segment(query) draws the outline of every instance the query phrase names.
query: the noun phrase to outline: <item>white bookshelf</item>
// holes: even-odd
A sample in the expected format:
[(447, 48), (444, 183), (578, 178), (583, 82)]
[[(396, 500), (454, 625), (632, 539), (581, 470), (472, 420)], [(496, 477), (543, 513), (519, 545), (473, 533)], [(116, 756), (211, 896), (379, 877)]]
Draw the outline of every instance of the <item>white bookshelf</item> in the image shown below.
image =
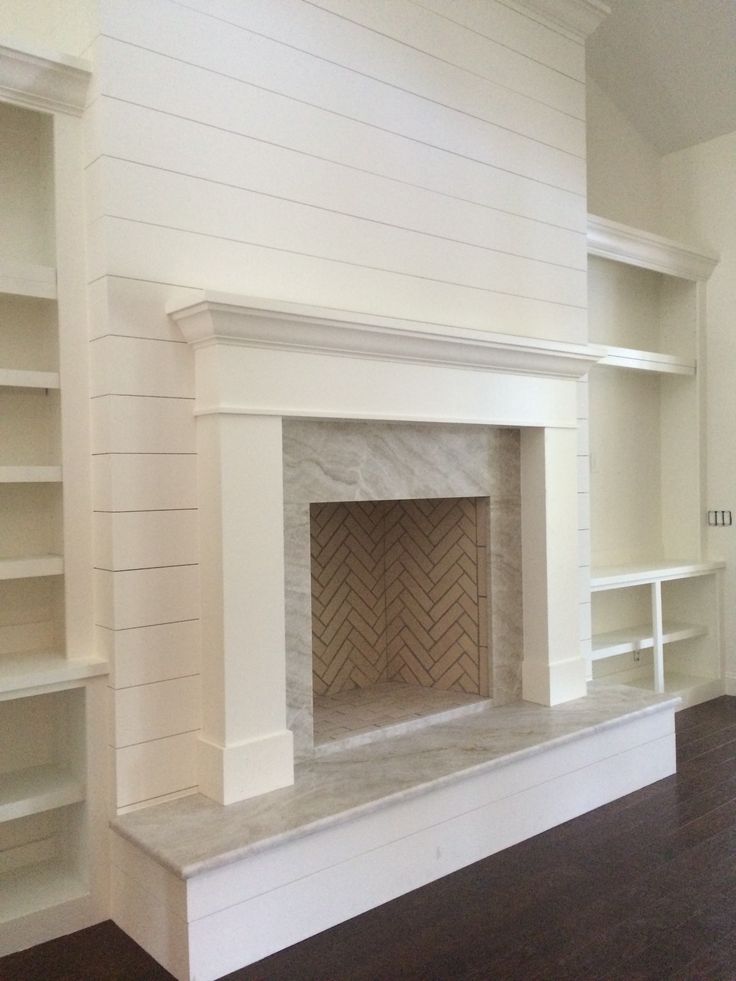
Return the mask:
[(84, 254), (83, 179), (76, 152), (81, 144), (81, 114), (89, 67), (79, 60), (0, 41), (0, 67), (5, 101), (0, 101), (0, 303), (0, 955), (55, 935), (59, 921), (85, 925), (99, 919), (102, 822), (103, 675), (108, 667), (94, 651), (88, 601), (90, 593), (88, 385)]
[(722, 563), (703, 561), (704, 394), (699, 366), (704, 358), (704, 287), (717, 258), (664, 238), (591, 216), (589, 223), (589, 339), (601, 358), (589, 375), (589, 421), (591, 520), (592, 678), (599, 683), (623, 683), (680, 694), (688, 705), (723, 692), (723, 678), (719, 600)]

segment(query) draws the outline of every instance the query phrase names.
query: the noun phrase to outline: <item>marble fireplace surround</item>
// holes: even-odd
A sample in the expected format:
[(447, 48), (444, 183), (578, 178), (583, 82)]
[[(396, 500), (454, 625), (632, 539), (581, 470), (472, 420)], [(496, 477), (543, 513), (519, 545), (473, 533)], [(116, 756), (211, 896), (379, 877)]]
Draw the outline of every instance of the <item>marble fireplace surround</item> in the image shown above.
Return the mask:
[[(284, 538), (303, 535), (304, 503), (293, 499), (292, 463), (310, 442), (322, 442), (322, 463), (304, 461), (310, 481), (330, 458), (324, 433), (341, 427), (345, 447), (361, 425), (364, 443), (402, 432), (423, 456), (435, 457), (420, 439), (439, 436), (464, 457), (478, 458), (470, 444), (519, 439), (523, 630), (521, 681), (523, 698), (548, 706), (586, 695), (585, 668), (578, 641), (576, 382), (598, 358), (585, 346), (245, 297), (203, 292), (198, 300), (168, 307), (195, 354), (202, 614), (202, 730), (199, 741), (199, 790), (221, 804), (246, 799), (293, 783), (295, 751), (308, 751), (303, 665), (293, 634), (295, 612), (303, 601), (297, 561), (285, 561)], [(481, 479), (470, 462), (464, 494), (493, 495), (491, 475)], [(417, 498), (427, 470), (409, 463), (403, 476), (394, 474)], [(442, 463), (442, 494), (455, 495), (448, 462)], [(376, 468), (369, 494), (380, 494), (380, 467)], [(508, 651), (518, 644), (518, 621), (507, 638)], [(287, 615), (286, 589), (295, 601)], [(401, 452), (411, 461), (405, 438)]]
[(522, 629), (520, 503), (520, 435), (518, 430), (464, 425), (291, 419), (283, 422), (286, 616), (286, 673), (287, 725), (294, 735), (295, 759), (308, 758), (312, 751), (312, 631), (310, 605), (310, 504), (315, 502), (404, 500), (430, 498), (481, 497), (489, 499), (488, 615), (490, 694), (494, 704), (500, 705), (521, 698)]

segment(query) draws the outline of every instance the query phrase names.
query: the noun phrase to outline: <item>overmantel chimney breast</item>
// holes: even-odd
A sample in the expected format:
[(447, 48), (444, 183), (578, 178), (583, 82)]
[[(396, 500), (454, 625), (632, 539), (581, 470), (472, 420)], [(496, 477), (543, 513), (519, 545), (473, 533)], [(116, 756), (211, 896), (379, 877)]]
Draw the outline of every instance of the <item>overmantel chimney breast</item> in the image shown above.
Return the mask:
[(199, 790), (225, 804), (287, 785), (293, 781), (294, 745), (287, 718), (283, 449), (282, 419), (291, 418), (454, 424), (519, 428), (521, 436), (521, 539), (524, 640), (522, 676), (523, 698), (549, 705), (586, 695), (585, 666), (580, 649), (577, 580), (577, 382), (600, 356), (585, 345), (261, 299), (206, 292), (168, 310), (195, 351), (203, 621), (203, 727), (200, 742)]

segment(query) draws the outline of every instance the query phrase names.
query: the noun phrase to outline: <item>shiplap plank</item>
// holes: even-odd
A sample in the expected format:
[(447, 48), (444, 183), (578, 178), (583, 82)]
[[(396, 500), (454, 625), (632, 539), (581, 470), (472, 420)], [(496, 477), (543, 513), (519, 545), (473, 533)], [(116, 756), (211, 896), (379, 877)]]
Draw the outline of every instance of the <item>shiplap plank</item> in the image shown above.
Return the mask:
[(93, 505), (96, 511), (143, 511), (197, 508), (196, 456), (192, 454), (170, 454), (104, 454), (93, 457)]
[[(119, 279), (113, 276), (106, 276), (91, 284), (88, 291), (90, 312), (90, 339), (110, 335), (174, 341), (186, 344), (179, 329), (166, 314), (166, 305), (172, 298), (172, 287), (164, 283), (155, 283)], [(152, 127), (149, 132), (151, 143), (155, 143), (158, 138), (158, 124), (164, 124), (170, 118), (154, 112), (146, 112)], [(178, 301), (183, 303), (195, 296), (194, 291), (179, 288), (176, 292)], [(109, 102), (110, 111), (115, 107), (134, 109), (118, 103)], [(106, 112), (106, 118), (115, 114)]]
[[(421, 6), (401, 0), (311, 0), (315, 5), (378, 32), (385, 32), (409, 45), (465, 67), (504, 86), (581, 118), (585, 116), (585, 88), (584, 83), (510, 48), (506, 44), (467, 30), (454, 22), (445, 20), (438, 24), (437, 18)], [(499, 29), (489, 25), (494, 32)]]
[[(390, 8), (376, 9), (368, 26), (299, 0), (286, 6), (273, 4), (270, 0), (250, 0), (248, 5), (232, 0), (186, 0), (182, 5), (200, 13), (194, 23), (202, 30), (209, 30), (213, 17), (366, 76), (581, 156), (585, 153), (583, 85), (449, 21), (439, 21), (434, 14), (403, 0), (391, 0)], [(142, 22), (133, 3), (116, 6), (117, 21), (108, 31), (118, 38), (140, 42)], [(145, 5), (145, 16), (156, 20), (158, 28), (171, 17), (164, 4), (155, 11), (149, 1)], [(226, 23), (218, 27), (221, 36), (227, 32)]]
[(171, 736), (111, 751), (117, 796), (117, 807), (123, 807), (171, 794), (196, 786), (196, 732)]
[[(110, 99), (106, 104), (104, 135), (100, 149), (106, 155), (241, 188), (256, 193), (316, 207), (471, 245), (585, 269), (587, 255), (585, 234), (476, 204), (447, 194), (419, 188), (289, 149)], [(138, 314), (128, 319), (122, 333), (138, 333), (144, 320), (157, 319), (153, 310), (147, 310), (145, 318)], [(100, 196), (101, 211), (89, 210), (90, 218), (103, 214), (106, 200)], [(99, 168), (92, 166), (89, 171), (96, 176)], [(126, 302), (121, 296), (116, 308)]]
[(181, 566), (168, 568), (114, 572), (95, 570), (96, 618), (97, 625), (115, 630), (195, 619), (199, 616), (199, 570), (197, 566)]
[(111, 733), (113, 746), (119, 748), (192, 731), (200, 728), (200, 678), (195, 675), (112, 691)]
[(194, 403), (192, 399), (107, 395), (92, 399), (92, 453), (195, 453), (195, 430), (193, 412)]
[(193, 564), (199, 561), (197, 542), (197, 510), (172, 510), (167, 511), (95, 512), (94, 517), (95, 541), (95, 564), (97, 568), (113, 571)]
[(193, 675), (199, 673), (200, 655), (200, 624), (198, 619), (115, 631), (104, 627), (96, 627), (96, 634), (99, 650), (105, 654), (111, 669), (110, 682), (114, 688), (124, 688)]
[[(274, 144), (407, 183), (458, 196), (477, 203), (584, 232), (587, 220), (583, 196), (432, 147), (299, 103), (287, 97), (245, 85), (197, 67), (170, 60), (166, 65), (167, 85), (161, 85), (161, 56), (107, 39), (100, 40), (100, 71), (106, 75), (104, 89), (109, 97), (144, 106)], [(135, 130), (126, 134), (133, 144), (142, 138)]]
[[(102, 158), (92, 168), (102, 170), (108, 214), (144, 223), (326, 259), (440, 281), (581, 307), (587, 304), (586, 272), (435, 238), (242, 190), (121, 161)], [(121, 386), (138, 384), (136, 377), (127, 378), (125, 364), (120, 363)], [(100, 380), (102, 385), (117, 384), (117, 368), (114, 378)], [(170, 344), (172, 356), (187, 354)], [(164, 357), (163, 345), (157, 356)], [(156, 373), (150, 373), (154, 385)]]
[(90, 346), (91, 358), (91, 396), (111, 394), (194, 398), (193, 356), (187, 345), (173, 342), (114, 336), (107, 336), (94, 340)]
[(585, 81), (585, 48), (582, 39), (573, 39), (540, 23), (527, 12), (517, 10), (505, 3), (497, 0), (483, 0), (482, 4), (474, 0), (411, 0), (421, 6), (432, 11), (443, 19), (451, 20), (485, 37), (503, 40), (502, 44), (558, 71), (571, 76), (581, 82)]
[[(584, 189), (584, 134), (579, 122), (584, 117), (585, 87), (553, 72), (545, 87), (541, 79), (537, 84), (540, 98), (558, 78), (575, 87), (578, 97), (574, 107), (577, 118), (553, 116), (547, 106), (525, 99), (523, 106), (502, 90), (469, 91), (469, 76), (442, 78), (451, 68), (426, 57), (423, 69), (415, 68), (413, 88), (429, 88), (452, 104), (447, 105), (303, 51), (162, 0), (130, 0), (111, 9), (121, 12), (121, 22), (104, 31), (119, 39), (283, 95), (385, 129), (396, 130), (421, 141), (434, 143), (464, 154), (475, 154), (484, 146), (496, 165), (520, 170), (529, 176), (566, 186), (582, 175)], [(395, 51), (382, 57), (387, 64), (408, 63), (412, 52), (406, 49), (400, 62)], [(288, 17), (288, 9), (281, 9), (281, 17)], [(572, 99), (564, 100), (566, 112)], [(570, 189), (580, 190), (578, 182)]]
[[(104, 218), (95, 223), (106, 240), (110, 271), (117, 275), (174, 282), (228, 292), (249, 293), (257, 283), (257, 294), (262, 296), (408, 318), (429, 323), (451, 324), (524, 336), (574, 341), (585, 340), (587, 325), (585, 309), (387, 272), (367, 269), (341, 262), (314, 258), (120, 219)], [(96, 407), (104, 398), (93, 399), (94, 452), (185, 452), (194, 448), (186, 430), (158, 439), (155, 433), (168, 428), (166, 418), (192, 411), (178, 405), (186, 400), (158, 400), (177, 404), (158, 413), (150, 431), (141, 432), (145, 417), (144, 398), (129, 399), (140, 406), (117, 411), (107, 424), (111, 412)], [(130, 417), (135, 433), (128, 433), (122, 421)]]
[[(191, 64), (204, 75), (197, 81), (212, 100), (227, 81), (234, 89), (241, 89), (240, 98), (248, 96), (263, 100), (273, 93), (292, 107), (302, 120), (311, 107), (319, 118), (320, 129), (332, 129), (339, 120), (353, 121), (369, 129), (372, 142), (376, 132), (383, 132), (504, 170), (581, 195), (585, 195), (585, 161), (583, 157), (571, 154), (502, 128), (389, 88), (387, 92), (376, 93), (374, 83), (342, 70), (349, 78), (322, 77), (322, 71), (311, 83), (315, 88), (313, 103), (308, 97), (307, 84), (287, 57), (283, 63), (284, 87), (289, 83), (290, 91), (283, 91), (269, 79), (269, 64), (275, 72), (272, 52), (257, 59), (249, 48), (234, 52), (237, 56), (232, 67), (222, 61), (226, 54), (216, 47), (205, 58), (201, 32), (191, 40), (199, 54), (191, 53)], [(116, 77), (110, 48), (125, 49), (118, 54), (124, 63), (142, 50), (109, 38), (105, 47), (107, 54), (100, 67), (103, 93), (150, 106), (155, 96), (149, 91), (142, 93), (143, 80), (134, 81), (129, 67), (122, 79)], [(171, 91), (182, 74), (183, 61), (146, 52), (155, 62), (156, 87)], [(252, 65), (254, 83), (243, 80), (246, 65)], [(177, 92), (179, 101), (186, 99), (186, 93)], [(323, 72), (326, 64), (318, 62)], [(261, 60), (257, 71), (255, 62)]]

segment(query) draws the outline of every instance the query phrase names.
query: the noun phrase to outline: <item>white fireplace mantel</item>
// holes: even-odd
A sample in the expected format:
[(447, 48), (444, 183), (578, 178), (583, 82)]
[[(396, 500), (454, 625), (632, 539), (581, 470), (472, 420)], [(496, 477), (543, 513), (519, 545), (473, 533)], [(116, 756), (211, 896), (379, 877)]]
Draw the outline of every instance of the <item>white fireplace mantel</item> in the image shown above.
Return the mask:
[(577, 381), (599, 357), (586, 346), (206, 292), (168, 309), (195, 353), (202, 599), (202, 661), (203, 719), (199, 758), (200, 791), (225, 804), (289, 785), (293, 780), (293, 742), (286, 724), (286, 667), (282, 419), (291, 417), (455, 423), (521, 428), (523, 594), (524, 614), (523, 697), (547, 706), (585, 695), (585, 667), (578, 640), (577, 471)]
[(577, 379), (598, 359), (588, 346), (387, 317), (383, 316), (207, 291), (203, 291), (201, 297), (184, 305), (172, 304), (167, 310), (188, 341), (197, 348), (215, 343), (366, 359), (373, 359)]

